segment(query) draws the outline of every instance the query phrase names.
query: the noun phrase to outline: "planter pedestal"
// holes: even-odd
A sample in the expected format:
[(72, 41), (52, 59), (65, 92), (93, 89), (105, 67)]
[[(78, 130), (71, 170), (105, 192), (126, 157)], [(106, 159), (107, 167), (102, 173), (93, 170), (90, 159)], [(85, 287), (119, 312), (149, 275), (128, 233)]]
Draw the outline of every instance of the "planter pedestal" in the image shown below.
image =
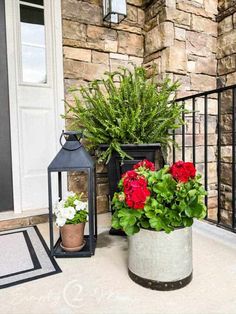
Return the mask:
[(179, 228), (169, 234), (167, 234), (163, 231), (158, 232), (149, 230), (141, 229), (140, 232), (132, 236), (128, 237), (129, 247), (128, 270), (130, 278), (137, 283), (145, 287), (156, 290), (173, 290), (181, 288), (187, 285), (192, 279), (192, 228)]

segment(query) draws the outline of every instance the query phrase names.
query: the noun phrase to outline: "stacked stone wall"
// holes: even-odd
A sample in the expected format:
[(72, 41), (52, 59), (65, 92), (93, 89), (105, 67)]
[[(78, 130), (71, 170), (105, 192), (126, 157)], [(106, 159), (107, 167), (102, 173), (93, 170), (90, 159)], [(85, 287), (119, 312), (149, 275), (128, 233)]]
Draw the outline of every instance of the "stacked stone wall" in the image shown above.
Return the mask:
[[(72, 97), (66, 92), (71, 85), (81, 86), (95, 79), (101, 79), (105, 71), (114, 71), (120, 66), (127, 66), (131, 63), (142, 65), (151, 70), (155, 64), (156, 80), (162, 80), (167, 74), (173, 81), (177, 80), (182, 84), (177, 96), (182, 97), (213, 89), (219, 86), (232, 84), (236, 82), (236, 51), (235, 47), (236, 29), (236, 8), (235, 1), (209, 0), (128, 0), (128, 16), (120, 25), (110, 25), (105, 23), (102, 18), (102, 0), (62, 0), (63, 43), (64, 61), (65, 97), (68, 102), (72, 104)], [(217, 219), (217, 112), (217, 95), (211, 95), (208, 100), (208, 180), (209, 200), (208, 205), (210, 218)], [(230, 180), (229, 167), (231, 167), (230, 152), (232, 141), (232, 132), (229, 127), (232, 123), (232, 109), (229, 104), (230, 92), (222, 95), (222, 146), (222, 179)], [(204, 172), (204, 99), (199, 97), (196, 101), (196, 122), (195, 126), (196, 160), (199, 171)], [(108, 210), (108, 187), (106, 166), (102, 165), (97, 165), (97, 173), (98, 211), (103, 212)], [(222, 220), (228, 221), (230, 217), (229, 204), (231, 183), (227, 182), (222, 187)], [(192, 115), (185, 116), (188, 123), (185, 128), (186, 160), (192, 160)], [(85, 176), (78, 177), (71, 173), (70, 187), (86, 193)], [(181, 146), (181, 129), (176, 133), (176, 139)], [(185, 102), (186, 108), (192, 109), (192, 102)], [(182, 159), (181, 150), (177, 154), (177, 158)]]
[[(63, 36), (64, 70), (65, 97), (68, 102), (72, 104), (73, 100), (71, 96), (67, 91), (70, 86), (75, 86), (79, 87), (95, 79), (101, 79), (106, 71), (114, 71), (120, 66), (128, 66), (132, 63), (137, 65), (141, 65), (143, 61), (144, 41), (144, 32), (143, 34), (144, 18), (143, 1), (139, 0), (128, 0), (127, 13), (127, 18), (119, 25), (111, 25), (104, 23), (102, 15), (102, 1), (98, 0), (87, 0), (83, 1), (75, 0), (62, 0), (62, 22)], [(108, 201), (108, 187), (107, 170), (104, 165), (97, 165), (97, 205), (99, 213), (107, 211), (109, 206)], [(69, 189), (86, 193), (87, 189), (87, 180), (84, 174), (78, 175), (73, 173), (70, 174)]]
[(236, 83), (236, 1), (232, 0), (219, 0), (219, 13), (217, 18), (218, 24), (218, 29), (217, 52), (218, 72), (219, 80), (218, 85), (230, 85)]
[(181, 83), (181, 89), (178, 96), (186, 96), (201, 91), (205, 91), (206, 87), (213, 90), (216, 86), (216, 73), (217, 65), (216, 61), (217, 27), (216, 17), (217, 11), (217, 5), (216, 1), (204, 0), (193, 1), (173, 0), (167, 0), (163, 1), (153, 1), (146, 10), (145, 35), (145, 42), (144, 63), (148, 66), (155, 64), (160, 78), (168, 74), (174, 80), (179, 80)]
[[(217, 23), (216, 19), (217, 11), (217, 1), (201, 0), (195, 1), (167, 0), (165, 1), (153, 1), (146, 10), (144, 64), (148, 67), (155, 65), (157, 73), (157, 79), (161, 80), (167, 75), (174, 81), (178, 80), (181, 85), (180, 90), (177, 97), (182, 97), (194, 94), (198, 92), (209, 90), (216, 88), (217, 64), (216, 56), (217, 48)], [(217, 219), (217, 98), (215, 94), (208, 98), (208, 192), (209, 198), (208, 202), (209, 218)], [(204, 135), (205, 131), (204, 124), (204, 98), (197, 98), (195, 105), (196, 112), (195, 117), (196, 167), (203, 175), (204, 182)], [(192, 113), (185, 116), (187, 123), (185, 130), (185, 161), (193, 161), (193, 144)], [(182, 128), (176, 132), (176, 141), (180, 145), (180, 149), (176, 151), (176, 160), (182, 160)], [(192, 110), (192, 101), (185, 101), (185, 108)], [(172, 155), (169, 153), (168, 163), (172, 161)]]
[[(218, 7), (218, 14), (217, 18), (218, 24), (217, 54), (218, 74), (218, 87), (236, 84), (236, 0), (219, 0)], [(220, 118), (221, 126), (221, 137), (220, 142), (222, 146), (221, 151), (221, 179), (220, 212), (220, 219), (222, 223), (232, 225), (232, 145), (232, 91), (226, 91), (221, 96), (221, 114)]]

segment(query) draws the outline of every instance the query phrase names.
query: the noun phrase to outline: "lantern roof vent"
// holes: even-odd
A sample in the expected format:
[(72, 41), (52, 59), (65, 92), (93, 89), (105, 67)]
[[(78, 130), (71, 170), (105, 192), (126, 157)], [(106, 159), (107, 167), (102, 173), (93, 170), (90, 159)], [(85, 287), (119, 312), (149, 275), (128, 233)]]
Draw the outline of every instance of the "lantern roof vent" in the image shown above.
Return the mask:
[[(95, 168), (95, 162), (83, 146), (81, 142), (82, 134), (80, 134), (80, 138), (77, 137), (79, 133), (74, 131), (63, 131), (61, 136), (60, 141), (62, 148), (55, 157), (48, 167), (48, 171), (58, 171), (68, 171), (85, 170), (89, 168)], [(63, 146), (62, 142), (63, 136), (66, 140)]]

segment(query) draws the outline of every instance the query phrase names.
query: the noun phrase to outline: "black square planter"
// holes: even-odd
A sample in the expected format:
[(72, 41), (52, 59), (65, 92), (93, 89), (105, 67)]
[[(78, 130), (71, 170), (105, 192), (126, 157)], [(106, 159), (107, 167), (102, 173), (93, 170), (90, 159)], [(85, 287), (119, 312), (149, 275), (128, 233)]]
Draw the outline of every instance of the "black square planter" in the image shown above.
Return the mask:
[[(154, 163), (155, 163), (156, 169), (159, 169), (163, 167), (165, 163), (161, 149), (161, 145), (157, 143), (155, 144), (127, 144), (121, 145), (121, 148), (130, 156), (134, 159), (125, 159), (123, 160), (117, 152), (113, 153), (110, 160), (108, 164), (108, 169), (109, 191), (109, 203), (111, 204), (112, 199), (114, 195), (114, 193), (118, 191), (118, 184), (122, 176), (122, 174), (129, 170), (133, 169), (133, 166), (140, 161), (146, 159)], [(108, 145), (100, 145), (100, 150), (106, 150), (108, 147)], [(112, 228), (110, 231), (110, 234), (121, 234)], [(112, 206), (109, 207), (113, 213)]]

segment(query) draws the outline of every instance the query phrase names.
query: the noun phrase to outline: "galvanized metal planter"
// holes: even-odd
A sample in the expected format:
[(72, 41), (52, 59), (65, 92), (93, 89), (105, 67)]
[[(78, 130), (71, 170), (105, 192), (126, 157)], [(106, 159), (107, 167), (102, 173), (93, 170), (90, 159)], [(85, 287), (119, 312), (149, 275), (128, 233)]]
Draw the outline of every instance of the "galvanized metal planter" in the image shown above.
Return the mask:
[(187, 285), (192, 280), (192, 227), (188, 228), (179, 228), (169, 234), (167, 234), (163, 231), (158, 232), (156, 231), (141, 229), (140, 232), (132, 236), (128, 237), (129, 246), (128, 269), (130, 278), (137, 283), (145, 287), (156, 290), (173, 290), (181, 288)]

